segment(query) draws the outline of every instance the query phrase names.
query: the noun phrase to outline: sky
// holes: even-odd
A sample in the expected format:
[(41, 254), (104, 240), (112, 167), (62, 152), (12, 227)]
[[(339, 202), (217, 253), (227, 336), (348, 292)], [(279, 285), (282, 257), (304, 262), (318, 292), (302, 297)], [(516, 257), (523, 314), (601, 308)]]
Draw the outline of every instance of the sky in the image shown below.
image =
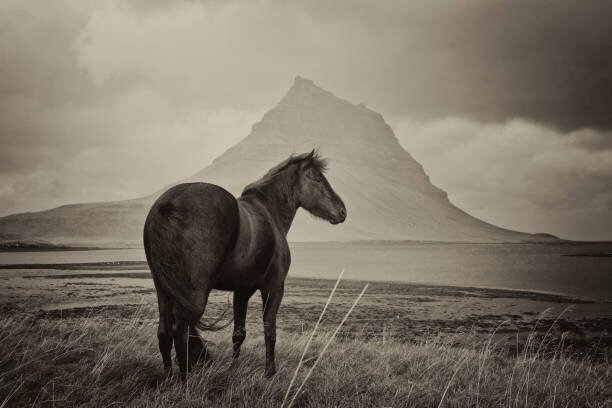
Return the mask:
[(434, 184), (447, 191), (452, 202), (471, 214), (500, 226), (530, 232), (548, 232), (569, 239), (612, 240), (612, 24), (611, 1), (467, 0), (449, 2), (343, 1), (126, 1), (60, 0), (52, 2), (0, 1), (0, 216), (18, 212), (41, 210), (68, 203), (126, 199), (144, 195), (198, 171), (249, 133), (251, 125), (278, 102), (299, 74), (339, 96), (382, 113), (403, 146), (422, 164)]

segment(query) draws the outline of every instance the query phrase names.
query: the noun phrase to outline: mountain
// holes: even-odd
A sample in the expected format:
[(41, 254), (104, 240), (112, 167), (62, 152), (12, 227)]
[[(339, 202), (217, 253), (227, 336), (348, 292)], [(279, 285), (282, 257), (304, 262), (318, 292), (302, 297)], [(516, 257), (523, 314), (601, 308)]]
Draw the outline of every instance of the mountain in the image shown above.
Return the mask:
[[(392, 130), (381, 115), (360, 104), (354, 105), (315, 85), (312, 81), (297, 77), (293, 85), (277, 106), (265, 114), (261, 121), (253, 125), (251, 133), (216, 159), (209, 166), (180, 182), (205, 181), (221, 185), (237, 196), (243, 187), (263, 175), (269, 169), (292, 153), (308, 151), (315, 147), (330, 161), (328, 179), (346, 204), (348, 216), (344, 224), (334, 226), (315, 220), (300, 209), (288, 238), (295, 241), (404, 240), (491, 242), (550, 241), (556, 238), (542, 234), (528, 234), (499, 228), (471, 216), (452, 204), (444, 191), (433, 185), (421, 165), (401, 147)], [(140, 243), (141, 232), (148, 209), (157, 196), (166, 190), (168, 186), (148, 196), (127, 201), (68, 205), (45, 211), (12, 215), (0, 219), (0, 234), (70, 243)]]

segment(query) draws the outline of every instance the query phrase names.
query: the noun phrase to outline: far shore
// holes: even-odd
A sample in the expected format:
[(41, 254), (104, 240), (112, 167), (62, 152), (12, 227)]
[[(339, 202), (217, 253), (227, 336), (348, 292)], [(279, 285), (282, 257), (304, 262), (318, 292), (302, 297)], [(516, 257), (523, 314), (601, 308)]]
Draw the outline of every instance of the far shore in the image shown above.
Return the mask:
[[(338, 241), (290, 241), (291, 245), (305, 246), (312, 245), (406, 245), (412, 244), (417, 245), (540, 245), (550, 245), (573, 246), (579, 247), (583, 245), (612, 244), (612, 241), (576, 241), (560, 239), (537, 241), (504, 242), (498, 241), (494, 242), (478, 241), (440, 241), (418, 240), (360, 240)], [(49, 241), (24, 239), (20, 240), (0, 241), (0, 252), (40, 252), (63, 251), (86, 251), (107, 250), (140, 249), (144, 248), (140, 242), (129, 242), (119, 243), (115, 242), (101, 243), (82, 243), (78, 244), (64, 243), (54, 243)], [(567, 254), (563, 256), (588, 257), (612, 257), (612, 252), (580, 252), (573, 254)]]

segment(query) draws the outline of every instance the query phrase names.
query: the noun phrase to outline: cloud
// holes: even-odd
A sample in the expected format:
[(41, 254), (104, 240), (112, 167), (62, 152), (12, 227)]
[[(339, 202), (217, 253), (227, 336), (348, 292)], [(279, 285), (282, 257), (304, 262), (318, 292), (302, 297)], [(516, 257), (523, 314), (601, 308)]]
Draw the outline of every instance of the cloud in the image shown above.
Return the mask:
[(611, 2), (595, 0), (587, 3), (570, 0), (496, 2), (477, 0), (454, 3), (418, 0), (409, 2), (245, 1), (126, 1), (60, 0), (49, 6), (14, 0), (0, 2), (0, 215), (74, 202), (122, 199), (149, 193), (202, 168), (226, 148), (248, 134), (249, 126), (280, 99), (296, 74), (308, 77), (340, 96), (401, 119), (396, 124), (403, 143), (422, 162), (434, 181), (450, 192), (453, 202), (492, 222), (519, 229), (549, 231), (570, 237), (604, 236), (609, 217), (609, 155), (612, 150), (612, 103)]
[(238, 107), (269, 106), (275, 104), (295, 76), (301, 72), (317, 72), (321, 62), (335, 64), (344, 58), (332, 40), (335, 28), (314, 21), (299, 8), (283, 6), (275, 2), (182, 2), (177, 5), (144, 13), (126, 3), (119, 2), (94, 10), (87, 26), (80, 34), (75, 44), (79, 66), (88, 72), (98, 86), (110, 87), (117, 83), (143, 83), (158, 90), (178, 103), (195, 103), (205, 106), (229, 105)]
[[(189, 176), (204, 167), (225, 150), (247, 135), (252, 124), (261, 116), (261, 112), (253, 112), (228, 108), (221, 108), (213, 110), (199, 109), (189, 109), (177, 114), (164, 99), (144, 91), (124, 95), (112, 109), (74, 109), (67, 112), (57, 112), (51, 115), (50, 126), (56, 121), (58, 126), (79, 130), (67, 142), (72, 148), (39, 147), (33, 152), (27, 164), (20, 164), (0, 173), (0, 208), (4, 214), (20, 211), (39, 210), (72, 202), (108, 201), (132, 198), (149, 194), (168, 184)], [(28, 160), (28, 144), (13, 148), (7, 155)], [(89, 142), (81, 145), (77, 141), (80, 131)], [(65, 150), (73, 150), (71, 155)]]
[(589, 130), (561, 133), (524, 120), (485, 124), (461, 118), (450, 117), (431, 121), (417, 121), (406, 118), (397, 118), (392, 124), (401, 143), (425, 168), (433, 183), (447, 191), (452, 202), (473, 215), (503, 227), (530, 232), (547, 232), (571, 239), (609, 239), (612, 228), (612, 149), (592, 149), (595, 140), (610, 140), (612, 133)]

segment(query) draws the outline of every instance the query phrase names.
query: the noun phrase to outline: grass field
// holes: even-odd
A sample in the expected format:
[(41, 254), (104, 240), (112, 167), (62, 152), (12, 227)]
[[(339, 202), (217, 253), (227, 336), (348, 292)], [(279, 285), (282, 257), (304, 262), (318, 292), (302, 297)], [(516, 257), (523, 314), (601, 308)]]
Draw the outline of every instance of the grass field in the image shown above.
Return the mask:
[[(612, 318), (605, 313), (609, 304), (595, 304), (558, 295), (512, 290), (373, 282), (318, 364), (292, 406), (301, 407), (612, 407)], [(129, 272), (114, 264), (102, 270), (79, 267), (77, 271), (52, 269), (8, 270), (1, 275), (0, 300), (0, 407), (87, 407), (144, 406), (280, 407), (298, 362), (334, 282), (329, 280), (288, 278), (284, 300), (279, 312), (277, 348), (277, 374), (271, 379), (264, 378), (264, 349), (259, 295), (252, 298), (247, 319), (248, 334), (239, 360), (231, 361), (231, 328), (203, 335), (213, 356), (212, 362), (191, 372), (186, 383), (181, 381), (175, 364), (173, 376), (165, 379), (157, 346), (157, 313), (156, 298), (148, 271)], [(291, 401), (308, 371), (363, 286), (363, 281), (342, 281), (335, 294), (287, 402)], [(227, 293), (213, 291), (206, 314), (211, 319), (228, 307)]]
[[(305, 332), (280, 332), (277, 344), (278, 374), (270, 380), (263, 376), (264, 346), (260, 333), (249, 334), (238, 361), (231, 360), (230, 332), (226, 331), (206, 335), (213, 358), (212, 364), (194, 370), (185, 384), (178, 375), (164, 379), (156, 339), (156, 320), (152, 309), (144, 307), (130, 312), (131, 316), (103, 317), (99, 315), (63, 317), (13, 313), (4, 316), (0, 322), (2, 353), (0, 357), (0, 406), (86, 406), (97, 407), (120, 406), (174, 406), (265, 407), (280, 406), (309, 334)], [(579, 358), (562, 352), (563, 341), (554, 350), (546, 346), (553, 338), (530, 336), (515, 356), (498, 349), (493, 339), (464, 333), (451, 336), (432, 337), (415, 344), (401, 343), (384, 337), (376, 339), (355, 337), (336, 340), (323, 356), (301, 394), (295, 399), (294, 406), (307, 407), (392, 407), (472, 407), (609, 407), (612, 402), (612, 373), (610, 361)], [(316, 337), (297, 382), (299, 385), (330, 334), (329, 329)]]

